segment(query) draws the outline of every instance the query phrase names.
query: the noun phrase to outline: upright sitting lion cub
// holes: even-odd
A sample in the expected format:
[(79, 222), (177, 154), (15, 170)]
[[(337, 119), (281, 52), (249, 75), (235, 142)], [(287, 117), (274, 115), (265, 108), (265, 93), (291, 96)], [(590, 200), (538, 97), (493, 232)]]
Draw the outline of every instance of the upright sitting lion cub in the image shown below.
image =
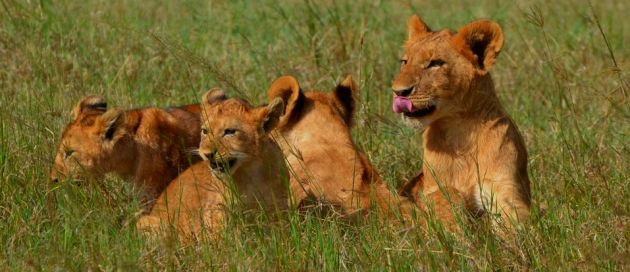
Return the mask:
[(202, 96), (202, 137), (199, 146), (199, 152), (205, 161), (194, 165), (170, 183), (168, 187), (158, 199), (150, 214), (139, 219), (137, 223), (138, 229), (150, 233), (157, 231), (162, 224), (173, 226), (184, 241), (207, 234), (212, 236), (223, 228), (226, 217), (226, 207), (234, 206), (245, 210), (262, 209), (272, 215), (287, 209), (289, 203), (288, 174), (282, 152), (277, 144), (269, 136), (270, 131), (275, 127), (284, 109), (284, 104), (281, 99), (277, 99), (267, 106), (252, 108), (246, 101), (226, 98), (222, 90), (214, 89)]
[(193, 163), (201, 159), (197, 156), (192, 156), (191, 151), (199, 144), (199, 105), (191, 105), (166, 109), (154, 108), (146, 108), (123, 111), (118, 109), (107, 109), (107, 102), (101, 96), (88, 96), (79, 101), (73, 111), (74, 120), (65, 127), (58, 147), (50, 177), (55, 182), (69, 176), (75, 178), (89, 176), (98, 178), (107, 173), (113, 172), (139, 185), (145, 192), (145, 200), (153, 201), (172, 179)]
[(415, 179), (416, 183), (406, 187), (414, 192), (419, 192), (434, 199), (436, 194), (440, 194), (447, 188), (458, 191), (472, 212), (496, 213), (510, 228), (514, 223), (528, 219), (530, 204), (530, 183), (527, 170), (527, 155), (524, 142), (516, 126), (502, 107), (496, 95), (493, 82), (489, 72), (503, 45), (503, 32), (497, 23), (486, 20), (477, 20), (463, 26), (457, 33), (449, 30), (433, 31), (415, 15), (410, 18), (408, 25), (408, 39), (404, 45), (405, 52), (399, 73), (393, 82), (393, 111), (402, 114), (409, 124), (424, 128), (423, 139), (424, 154), (423, 163), (424, 178)]
[(281, 98), (286, 102), (286, 109), (274, 134), (286, 157), (291, 171), (291, 191), (297, 205), (303, 207), (309, 200), (331, 205), (336, 208), (344, 216), (350, 216), (371, 209), (375, 203), (382, 211), (390, 212), (392, 208), (398, 209), (398, 199), (381, 180), (364, 153), (357, 148), (352, 139), (350, 128), (352, 124), (358, 90), (353, 79), (349, 76), (330, 93), (316, 91), (302, 92), (297, 80), (290, 76), (283, 76), (273, 82), (268, 91), (269, 100)]

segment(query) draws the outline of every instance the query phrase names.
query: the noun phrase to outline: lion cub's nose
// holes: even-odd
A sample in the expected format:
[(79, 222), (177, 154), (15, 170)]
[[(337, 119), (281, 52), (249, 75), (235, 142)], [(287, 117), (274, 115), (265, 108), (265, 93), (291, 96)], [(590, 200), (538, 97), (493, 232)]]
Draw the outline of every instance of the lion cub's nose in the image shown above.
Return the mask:
[(393, 90), (396, 96), (406, 97), (410, 95), (413, 89), (413, 87), (411, 87), (409, 88), (397, 90)]

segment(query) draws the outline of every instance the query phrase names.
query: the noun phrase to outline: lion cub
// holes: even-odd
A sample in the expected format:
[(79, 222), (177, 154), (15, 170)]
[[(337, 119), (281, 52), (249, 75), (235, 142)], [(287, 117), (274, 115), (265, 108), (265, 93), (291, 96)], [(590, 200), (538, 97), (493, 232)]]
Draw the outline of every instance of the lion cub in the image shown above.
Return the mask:
[(74, 120), (65, 127), (56, 154), (50, 177), (55, 182), (69, 177), (78, 178), (87, 176), (99, 178), (111, 172), (130, 180), (141, 187), (145, 193), (145, 200), (153, 201), (172, 179), (195, 162), (201, 159), (197, 156), (191, 156), (191, 151), (199, 144), (199, 105), (193, 105), (166, 109), (146, 108), (123, 111), (118, 109), (107, 109), (107, 102), (101, 96), (88, 96), (79, 101), (73, 111)]
[(503, 45), (503, 33), (498, 24), (487, 20), (477, 20), (463, 26), (457, 33), (449, 30), (433, 31), (415, 15), (408, 22), (408, 38), (404, 45), (405, 52), (399, 73), (393, 81), (393, 111), (402, 114), (409, 124), (423, 128), (423, 145), (424, 149), (423, 168), (424, 177), (416, 179), (407, 189), (435, 199), (445, 191), (454, 191), (461, 195), (472, 213), (482, 212), (496, 214), (509, 227), (528, 218), (530, 205), (530, 183), (527, 170), (527, 155), (524, 142), (516, 126), (502, 107), (496, 95), (493, 82), (489, 72)]
[(330, 93), (316, 91), (302, 92), (297, 80), (290, 76), (284, 76), (275, 80), (267, 91), (269, 99), (283, 98), (287, 106), (274, 135), (280, 144), (291, 170), (290, 186), (296, 204), (302, 208), (309, 200), (331, 205), (344, 216), (350, 216), (371, 209), (374, 203), (383, 211), (388, 213), (398, 208), (397, 197), (388, 189), (370, 163), (365, 154), (360, 151), (353, 142), (350, 128), (352, 124), (358, 90), (353, 79), (349, 76)]
[(241, 209), (248, 210), (261, 208), (271, 214), (287, 209), (289, 192), (287, 184), (288, 174), (282, 152), (277, 144), (269, 137), (269, 133), (276, 125), (284, 109), (284, 102), (278, 98), (265, 107), (253, 108), (244, 100), (226, 99), (222, 90), (214, 89), (202, 96), (201, 129), (202, 137), (198, 150), (205, 161), (196, 164), (172, 181), (156, 202), (150, 215), (142, 217), (137, 221), (137, 229), (151, 233), (157, 231), (161, 224), (169, 224), (176, 229), (181, 239), (185, 240), (207, 234), (214, 235), (225, 225), (226, 208), (235, 204)]

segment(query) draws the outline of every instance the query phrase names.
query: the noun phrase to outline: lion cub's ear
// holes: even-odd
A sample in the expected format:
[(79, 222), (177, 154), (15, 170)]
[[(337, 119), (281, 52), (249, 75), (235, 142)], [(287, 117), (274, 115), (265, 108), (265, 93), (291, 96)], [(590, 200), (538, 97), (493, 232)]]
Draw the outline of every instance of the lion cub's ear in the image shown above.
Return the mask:
[(76, 104), (72, 112), (73, 117), (75, 120), (82, 115), (90, 111), (94, 112), (103, 113), (107, 110), (107, 102), (103, 97), (95, 95), (91, 95), (83, 98)]
[(348, 75), (335, 89), (333, 93), (333, 104), (338, 110), (343, 119), (347, 126), (352, 126), (354, 114), (356, 107), (357, 100), (358, 94), (358, 88), (356, 83), (353, 79), (351, 75)]
[(114, 137), (124, 132), (122, 126), (125, 120), (124, 112), (119, 109), (111, 109), (106, 112), (98, 118), (102, 121), (100, 123), (103, 127), (101, 136), (103, 140), (110, 141), (117, 137)]
[(273, 81), (267, 92), (269, 101), (273, 101), (274, 99), (279, 98), (285, 103), (282, 104), (286, 107), (284, 110), (284, 114), (281, 118), (278, 125), (280, 127), (285, 126), (291, 119), (294, 114), (298, 114), (299, 110), (302, 105), (304, 98), (297, 80), (291, 76), (282, 76)]
[(201, 103), (207, 103), (211, 105), (217, 102), (223, 101), (227, 99), (227, 97), (222, 89), (218, 88), (212, 88), (203, 95), (202, 95), (201, 99)]
[(410, 180), (400, 188), (399, 192), (398, 192), (400, 196), (406, 197), (411, 200), (415, 202), (418, 195), (424, 184), (424, 176), (423, 172), (420, 172), (419, 174)]
[(504, 39), (502, 30), (498, 24), (492, 21), (486, 20), (476, 20), (464, 26), (463, 26), (453, 38), (453, 43), (459, 48), (463, 55), (470, 59), (471, 61), (482, 74), (486, 74), (493, 64), (503, 46)]
[(424, 37), (429, 34), (430, 34), (431, 30), (417, 15), (412, 15), (408, 20), (408, 42), (423, 38)]
[(269, 105), (262, 109), (261, 118), (261, 126), (264, 133), (267, 133), (274, 129), (278, 124), (282, 115), (284, 114), (285, 106), (284, 101), (280, 98), (276, 96)]

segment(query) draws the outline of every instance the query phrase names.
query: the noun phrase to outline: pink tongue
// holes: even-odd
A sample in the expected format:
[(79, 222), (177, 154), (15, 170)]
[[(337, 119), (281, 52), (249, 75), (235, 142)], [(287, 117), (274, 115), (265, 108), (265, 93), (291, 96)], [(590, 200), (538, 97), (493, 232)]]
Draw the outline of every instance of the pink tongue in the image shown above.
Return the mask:
[(408, 99), (409, 98), (399, 96), (395, 96), (393, 100), (393, 111), (397, 113), (406, 112), (412, 112), (413, 108), (412, 102)]

